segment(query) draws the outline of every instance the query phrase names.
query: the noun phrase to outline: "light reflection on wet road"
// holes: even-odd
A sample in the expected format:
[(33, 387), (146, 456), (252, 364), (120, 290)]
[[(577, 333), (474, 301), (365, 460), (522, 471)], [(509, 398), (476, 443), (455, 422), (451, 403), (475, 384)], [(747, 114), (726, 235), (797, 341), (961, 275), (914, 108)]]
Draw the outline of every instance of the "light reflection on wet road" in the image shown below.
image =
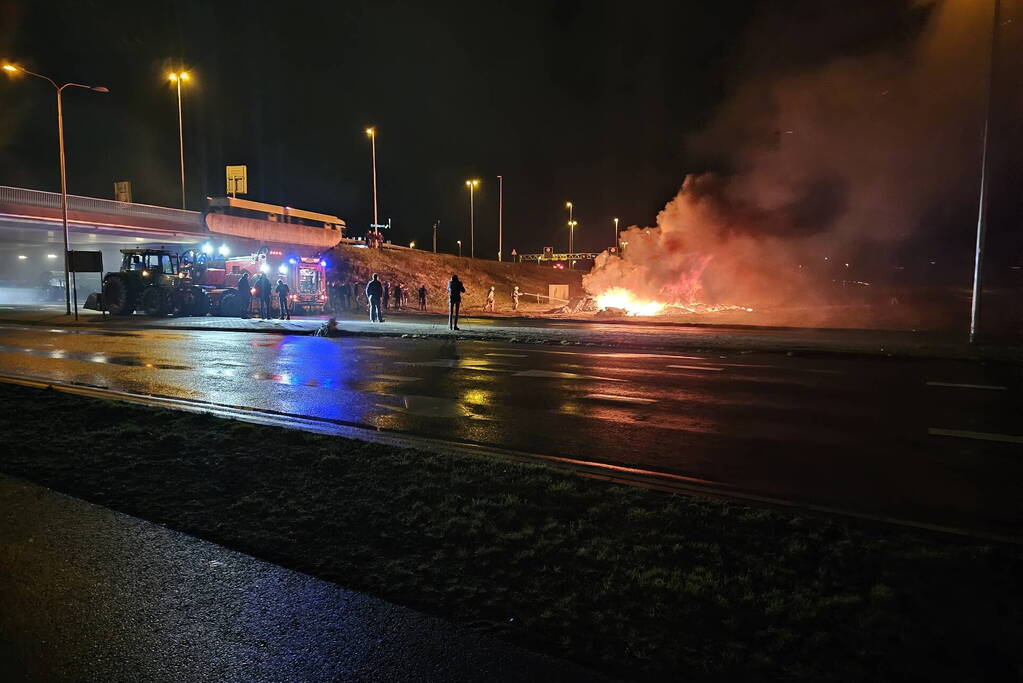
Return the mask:
[[(1021, 434), (1019, 372), (963, 362), (880, 359), (788, 358), (780, 355), (628, 353), (595, 348), (553, 349), (520, 344), (428, 339), (331, 339), (232, 332), (51, 330), (0, 326), (0, 371), (146, 393), (327, 418), (379, 428), (537, 453), (631, 465), (696, 477), (763, 494), (940, 523), (1005, 528), (1023, 521), (1023, 445), (929, 436), (932, 427), (1008, 435)], [(1007, 386), (1001, 392), (926, 386), (935, 382)]]

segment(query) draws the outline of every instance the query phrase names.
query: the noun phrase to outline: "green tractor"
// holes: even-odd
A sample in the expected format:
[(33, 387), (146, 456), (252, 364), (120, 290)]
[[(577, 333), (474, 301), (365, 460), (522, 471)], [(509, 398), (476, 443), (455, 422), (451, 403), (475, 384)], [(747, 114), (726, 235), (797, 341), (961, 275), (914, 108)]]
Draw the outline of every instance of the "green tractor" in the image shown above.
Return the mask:
[(123, 258), (120, 271), (105, 274), (101, 296), (90, 295), (86, 308), (104, 309), (115, 315), (130, 315), (137, 310), (149, 316), (165, 316), (169, 314), (177, 316), (204, 315), (209, 311), (210, 301), (205, 291), (186, 277), (187, 272), (181, 269), (178, 253), (153, 249), (122, 249)]

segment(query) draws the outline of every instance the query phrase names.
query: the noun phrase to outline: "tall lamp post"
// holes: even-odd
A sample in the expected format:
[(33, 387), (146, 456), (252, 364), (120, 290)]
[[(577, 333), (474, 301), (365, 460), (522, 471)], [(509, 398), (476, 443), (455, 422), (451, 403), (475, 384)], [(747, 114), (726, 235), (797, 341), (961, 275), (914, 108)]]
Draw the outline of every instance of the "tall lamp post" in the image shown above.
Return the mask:
[(614, 228), (614, 240), (612, 246), (616, 248), (618, 247), (619, 237), (619, 217), (613, 218)]
[(185, 71), (169, 73), (168, 79), (176, 85), (177, 97), (177, 104), (179, 124), (179, 145), (180, 167), (181, 201), (182, 209), (186, 209), (185, 186), (185, 167), (183, 145), (183, 125), (182, 106), (181, 85), (183, 81), (188, 81), (190, 77), (189, 73)]
[(368, 127), (365, 132), (371, 141), (372, 169), (373, 208), (373, 215), (374, 231), (379, 223), (378, 216), (377, 185), (376, 153), (375, 148), (375, 127)]
[(570, 268), (574, 268), (574, 259), (570, 257), (574, 252), (574, 230), (577, 225), (577, 221), (571, 219), (568, 224), (570, 230), (569, 243)]
[(68, 205), (62, 106), (62, 93), (65, 88), (71, 87), (88, 89), (96, 92), (105, 93), (109, 92), (108, 88), (101, 86), (92, 86), (75, 83), (66, 83), (59, 85), (50, 78), (11, 64), (3, 64), (2, 69), (9, 73), (22, 73), (42, 79), (48, 82), (54, 87), (56, 92), (60, 171), (61, 181), (62, 213), (64, 253), (64, 267), (66, 314), (71, 315), (69, 252)]
[(499, 234), (498, 257), (499, 262), (503, 261), (503, 175), (497, 175), (499, 182)]
[(999, 0), (995, 0), (993, 8), (992, 25), (990, 44), (990, 58), (987, 79), (987, 87), (984, 116), (978, 209), (975, 249), (975, 259), (971, 300), (971, 310), (969, 334), (969, 344), (976, 344), (979, 328), (979, 321), (981, 309), (983, 256), (986, 234), (988, 196), (989, 144), (990, 115), (993, 85), (993, 77), (997, 52), (998, 24), (1000, 4)]
[(437, 231), (440, 221), (438, 220), (433, 223), (433, 253), (437, 253)]
[(466, 180), (466, 185), (469, 189), (470, 209), (470, 258), (474, 258), (474, 190), (479, 186), (480, 181), (477, 179)]
[(458, 248), (458, 253), (460, 258), (462, 255), (462, 244), (461, 240), (456, 240)]

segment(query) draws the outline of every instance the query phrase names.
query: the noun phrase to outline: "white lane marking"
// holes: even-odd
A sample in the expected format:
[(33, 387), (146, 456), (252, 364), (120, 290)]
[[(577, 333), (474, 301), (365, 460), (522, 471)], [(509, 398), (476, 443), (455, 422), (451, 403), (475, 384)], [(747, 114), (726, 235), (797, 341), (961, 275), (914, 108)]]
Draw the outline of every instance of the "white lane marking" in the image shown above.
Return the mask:
[(402, 382), (419, 381), (423, 378), (384, 374), (379, 374), (374, 376), (375, 379), (394, 382)]
[(1018, 443), (1023, 444), (1023, 436), (990, 433), (936, 428), (928, 428), (928, 434), (936, 436), (943, 436), (1009, 443)]
[(624, 403), (641, 404), (650, 404), (658, 402), (654, 399), (637, 397), (616, 395), (597, 393), (583, 395), (583, 399), (590, 399)]
[(497, 353), (485, 353), (486, 356), (498, 357), (517, 358), (527, 358), (528, 356), (524, 354)]
[(690, 370), (709, 371), (722, 371), (725, 369), (721, 367), (702, 366), (680, 365), (668, 365), (667, 368), (678, 369)]
[(729, 367), (737, 367), (761, 369), (767, 369), (797, 372), (803, 372), (821, 374), (830, 374), (837, 375), (848, 374), (848, 372), (837, 370), (789, 367), (776, 365), (762, 364), (726, 363), (718, 363), (718, 365)]
[(705, 357), (666, 354), (622, 353), (585, 352), (573, 351), (567, 351), (540, 349), (535, 349), (534, 352), (561, 355), (569, 355), (612, 358), (664, 358), (686, 360), (706, 360)]
[(985, 385), (962, 383), (952, 383), (932, 381), (926, 382), (926, 386), (962, 388), (989, 390), (1007, 390), (1007, 387), (1003, 386), (989, 385)]
[(540, 370), (529, 370), (518, 372), (513, 374), (513, 376), (569, 379), (586, 379), (607, 381), (624, 382), (629, 381), (624, 379), (585, 375), (574, 373)]

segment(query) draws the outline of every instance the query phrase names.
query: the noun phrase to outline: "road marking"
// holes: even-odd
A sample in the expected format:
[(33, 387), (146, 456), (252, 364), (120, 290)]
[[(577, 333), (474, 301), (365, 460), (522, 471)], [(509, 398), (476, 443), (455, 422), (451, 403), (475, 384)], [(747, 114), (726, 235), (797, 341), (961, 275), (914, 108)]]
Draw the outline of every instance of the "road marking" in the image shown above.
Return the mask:
[(680, 365), (667, 365), (668, 368), (689, 370), (710, 371), (722, 371), (725, 369), (721, 367), (702, 366)]
[(942, 387), (963, 388), (987, 390), (1007, 390), (1007, 387), (1003, 386), (989, 385), (984, 385), (961, 383), (950, 383), (933, 381), (929, 381), (925, 383), (928, 386)]
[(721, 363), (719, 365), (727, 367), (736, 367), (760, 369), (768, 369), (795, 372), (801, 372), (821, 374), (843, 375), (848, 373), (844, 371), (823, 369), (805, 368), (791, 367), (766, 364)]
[(499, 357), (516, 358), (527, 358), (528, 356), (524, 354), (497, 353), (486, 353), (485, 356)]
[(423, 378), (385, 374), (379, 374), (374, 376), (375, 379), (393, 382), (402, 382), (419, 381)]
[(936, 436), (944, 436), (960, 438), (1008, 443), (1016, 443), (1023, 444), (1023, 436), (978, 432), (963, 430), (957, 430), (937, 428), (928, 428), (928, 434)]
[(598, 393), (591, 393), (583, 396), (584, 399), (588, 399), (635, 404), (650, 404), (658, 402), (652, 399), (637, 397), (606, 394)]
[(705, 357), (665, 354), (625, 353), (627, 352), (617, 353), (595, 352), (565, 351), (541, 349), (536, 349), (534, 352), (561, 355), (569, 355), (612, 358), (664, 358), (686, 360), (705, 360)]
[(628, 380), (624, 379), (585, 375), (574, 373), (540, 370), (528, 370), (519, 372), (513, 374), (513, 376), (530, 377), (555, 378), (566, 379), (585, 379), (609, 381), (620, 382), (627, 382)]

